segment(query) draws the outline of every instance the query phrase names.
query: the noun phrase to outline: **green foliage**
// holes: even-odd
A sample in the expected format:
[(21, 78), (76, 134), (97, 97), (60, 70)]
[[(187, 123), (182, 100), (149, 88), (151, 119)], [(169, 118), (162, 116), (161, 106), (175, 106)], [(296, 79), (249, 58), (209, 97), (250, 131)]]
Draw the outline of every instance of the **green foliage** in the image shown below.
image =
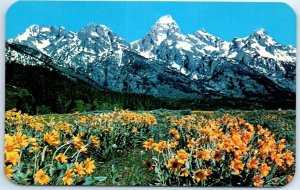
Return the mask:
[(29, 112), (32, 110), (32, 105), (34, 104), (35, 100), (32, 94), (26, 89), (21, 88), (13, 86), (7, 85), (6, 88), (6, 108), (14, 108), (18, 107), (19, 109), (23, 110), (28, 113)]
[(112, 110), (116, 108), (122, 109), (141, 110), (147, 109), (146, 110), (158, 108), (165, 106), (167, 107), (173, 105), (164, 100), (160, 100), (153, 97), (145, 95), (120, 93), (100, 90), (82, 81), (72, 79), (53, 70), (43, 67), (26, 65), (28, 66), (17, 63), (6, 64), (6, 110), (15, 108), (31, 114), (36, 114), (41, 111), (41, 107), (45, 106), (51, 109), (42, 109), (43, 113), (68, 113), (76, 111), (105, 110)]
[(41, 105), (42, 106), (37, 106), (36, 109), (36, 113), (39, 114), (46, 114), (51, 112), (51, 108), (49, 106)]
[(180, 113), (182, 115), (188, 115), (192, 114), (192, 110), (191, 109), (187, 109), (185, 110), (181, 110)]
[(101, 169), (97, 171), (96, 175), (100, 175), (107, 176), (107, 180), (102, 185), (154, 185), (155, 179), (153, 170), (149, 170), (145, 165), (146, 160), (150, 162), (151, 158), (151, 154), (143, 150), (136, 148), (138, 149), (131, 150), (116, 158), (111, 159), (108, 161), (103, 163), (100, 167)]
[(75, 108), (71, 110), (73, 111), (71, 112), (77, 112), (75, 111), (82, 112), (91, 111), (92, 107), (92, 105), (84, 102), (84, 101), (80, 99), (81, 100), (76, 100), (75, 103)]

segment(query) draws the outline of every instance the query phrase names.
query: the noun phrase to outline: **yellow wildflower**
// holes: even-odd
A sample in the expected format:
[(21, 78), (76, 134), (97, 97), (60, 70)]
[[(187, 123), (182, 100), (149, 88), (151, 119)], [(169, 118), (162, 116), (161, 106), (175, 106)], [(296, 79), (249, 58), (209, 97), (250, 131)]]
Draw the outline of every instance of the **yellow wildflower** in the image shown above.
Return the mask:
[(74, 168), (74, 170), (77, 174), (82, 175), (86, 174), (85, 169), (83, 166), (83, 165), (82, 161), (81, 163), (74, 163), (75, 170)]
[(289, 175), (287, 175), (287, 179), (286, 177), (288, 184), (293, 178), (293, 176)]
[(100, 142), (99, 138), (93, 135), (92, 136), (91, 134), (90, 139), (94, 147), (99, 147), (100, 143)]
[(5, 171), (6, 175), (9, 179), (12, 179), (14, 170), (12, 169), (12, 165), (9, 165), (5, 167)]
[(95, 168), (96, 168), (95, 165), (95, 161), (90, 158), (87, 158), (84, 162), (84, 166), (86, 174), (92, 174)]
[(201, 169), (197, 170), (194, 174), (194, 178), (197, 183), (201, 181), (205, 181), (206, 180), (208, 175), (207, 171), (203, 169)]
[(158, 152), (158, 153), (162, 153), (163, 151), (163, 149), (167, 148), (167, 144), (166, 141), (162, 141), (157, 144), (154, 144), (154, 150)]
[(5, 162), (10, 163), (12, 163), (13, 166), (16, 166), (18, 164), (20, 157), (19, 153), (17, 152), (7, 152), (9, 153), (5, 153)]
[(232, 161), (231, 162), (230, 168), (236, 173), (234, 174), (238, 175), (240, 172), (240, 171), (244, 169), (244, 163), (243, 165), (242, 161), (235, 159)]
[(205, 161), (209, 161), (211, 159), (211, 155), (210, 150), (206, 149), (202, 149), (204, 150), (196, 150), (195, 153), (194, 158), (199, 159)]
[(149, 138), (147, 142), (146, 140), (143, 144), (143, 147), (147, 150), (152, 149), (154, 145), (154, 140), (155, 139), (151, 138), (150, 139)]
[(73, 169), (67, 169), (63, 178), (62, 179), (64, 185), (71, 185), (73, 182), (73, 176), (75, 175), (73, 171)]
[(179, 133), (176, 129), (172, 128), (169, 130), (169, 133), (173, 135), (176, 139), (179, 139), (180, 137)]
[(45, 185), (49, 183), (50, 181), (50, 177), (47, 175), (46, 174), (44, 170), (41, 169), (37, 171), (35, 175), (34, 180), (35, 181), (42, 185)]
[(183, 177), (188, 177), (189, 175), (189, 173), (186, 168), (182, 168), (181, 171), (181, 172), (180, 176)]
[(133, 133), (137, 133), (138, 129), (135, 127), (133, 127), (132, 130)]
[(181, 149), (177, 151), (177, 158), (179, 163), (184, 164), (185, 164), (185, 163), (187, 160), (189, 155), (185, 150)]
[(253, 184), (255, 187), (259, 187), (263, 186), (264, 180), (261, 176), (257, 175), (256, 174), (253, 178)]
[(52, 131), (45, 134), (44, 135), (44, 139), (49, 145), (54, 146), (58, 146), (60, 143), (59, 136), (60, 138), (59, 133), (59, 132), (55, 130), (52, 130)]
[(284, 160), (285, 158), (286, 163), (289, 167), (294, 164), (294, 160), (295, 161), (291, 151), (286, 151), (284, 155)]
[(55, 158), (58, 162), (62, 163), (67, 162), (68, 157), (61, 153), (59, 153)]
[(271, 171), (271, 167), (269, 167), (266, 163), (262, 163), (262, 164), (259, 170), (261, 174), (263, 177), (267, 176), (270, 172)]
[(173, 172), (173, 173), (177, 173), (180, 169), (182, 165), (182, 164), (178, 162), (178, 159), (170, 159), (172, 160), (168, 160), (167, 168)]
[(247, 163), (247, 168), (252, 169), (257, 169), (258, 168), (258, 164), (259, 164), (255, 156)]

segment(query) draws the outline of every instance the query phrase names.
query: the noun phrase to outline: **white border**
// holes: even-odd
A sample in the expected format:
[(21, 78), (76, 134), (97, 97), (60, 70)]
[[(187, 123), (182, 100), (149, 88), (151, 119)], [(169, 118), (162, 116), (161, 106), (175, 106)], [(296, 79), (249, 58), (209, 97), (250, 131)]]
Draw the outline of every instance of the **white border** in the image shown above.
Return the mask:
[[(174, 187), (135, 187), (131, 186), (125, 187), (109, 186), (111, 187), (95, 186), (91, 186), (87, 187), (77, 186), (68, 187), (64, 186), (25, 186), (17, 185), (7, 179), (4, 172), (4, 153), (4, 118), (5, 110), (4, 106), (5, 71), (5, 57), (4, 59), (5, 51), (5, 26), (6, 12), (9, 8), (17, 0), (1, 0), (0, 13), (0, 74), (0, 139), (0, 185), (1, 183), (0, 189), (7, 190), (17, 190), (22, 189), (38, 190), (51, 189), (55, 190), (60, 189), (71, 189), (71, 188), (76, 190), (81, 189), (117, 189), (129, 189), (133, 188), (140, 189), (174, 189)], [(296, 146), (296, 173), (292, 181), (287, 185), (281, 188), (292, 190), (300, 188), (299, 166), (300, 162), (300, 141), (297, 139)], [(289, 5), (293, 9), (297, 16), (297, 33), (299, 35), (300, 17), (300, 4), (299, 0), (272, 0), (272, 2), (283, 2)], [(188, 1), (211, 2), (271, 2), (266, 0), (222, 0), (190, 0)], [(297, 108), (296, 124), (299, 128), (300, 120), (299, 116), (300, 108), (299, 110), (300, 103), (298, 101), (296, 102)], [(299, 64), (300, 62), (300, 58), (298, 55), (300, 44), (300, 36), (297, 35), (297, 64)], [(296, 69), (297, 76), (296, 84), (299, 84), (300, 72), (300, 67), (297, 65)], [(240, 190), (247, 189), (253, 189), (249, 187), (241, 188), (243, 187), (233, 188), (235, 189)], [(296, 137), (300, 138), (300, 134), (299, 130), (296, 130)], [(198, 189), (204, 187), (189, 187), (189, 189)], [(297, 101), (299, 99), (300, 93), (297, 92)], [(208, 189), (214, 189), (214, 187), (210, 188), (206, 187)], [(217, 189), (230, 189), (229, 188), (222, 188)], [(254, 188), (257, 189), (265, 189), (263, 188)], [(185, 189), (180, 187), (179, 189)], [(34, 1), (39, 1), (37, 0), (31, 0)], [(297, 91), (299, 91), (298, 87)], [(121, 1), (123, 0), (116, 0)], [(151, 0), (156, 1), (158, 0)]]

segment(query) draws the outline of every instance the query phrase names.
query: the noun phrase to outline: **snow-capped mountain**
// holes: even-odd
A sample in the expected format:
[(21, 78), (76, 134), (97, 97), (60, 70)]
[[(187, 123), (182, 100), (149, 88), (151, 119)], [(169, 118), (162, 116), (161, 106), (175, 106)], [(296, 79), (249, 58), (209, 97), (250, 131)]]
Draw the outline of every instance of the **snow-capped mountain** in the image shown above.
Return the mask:
[[(76, 33), (68, 31), (62, 27), (44, 27), (33, 25), (15, 38), (8, 40), (6, 59), (8, 63), (17, 59), (23, 59), (23, 63), (33, 63), (32, 59), (28, 62), (31, 50), (35, 50), (51, 58), (53, 67), (66, 68), (70, 72), (86, 78), (102, 88), (115, 91), (147, 94), (159, 97), (180, 98), (225, 97), (235, 98), (256, 97), (294, 96), (296, 91), (295, 83), (296, 49), (291, 46), (286, 46), (278, 43), (261, 28), (245, 38), (235, 38), (232, 42), (228, 42), (201, 29), (193, 34), (183, 34), (175, 20), (169, 15), (161, 17), (142, 39), (129, 43), (120, 37), (107, 27), (103, 25), (90, 24)], [(42, 65), (41, 60), (35, 62)], [(20, 49), (26, 49), (27, 53)]]
[(129, 47), (129, 44), (121, 38), (115, 34), (107, 27), (103, 25), (90, 24), (77, 33), (67, 31), (62, 27), (42, 27), (35, 25), (30, 27), (22, 34), (16, 37), (13, 41), (13, 43), (25, 45), (34, 48), (51, 57), (56, 61), (60, 63), (64, 62), (65, 66), (71, 67), (75, 69), (87, 69), (87, 64), (98, 62), (98, 58), (105, 56), (113, 51), (116, 52), (121, 48), (125, 47)]
[(185, 35), (181, 33), (180, 28), (170, 15), (161, 17), (152, 27), (145, 37), (141, 39), (131, 43), (131, 47), (136, 50), (142, 55), (148, 58), (153, 58), (162, 61), (167, 62), (169, 66), (182, 72), (183, 74), (194, 73), (197, 68), (198, 72), (197, 71), (195, 77), (196, 79), (197, 73), (204, 74), (207, 72), (207, 68), (202, 67), (201, 60), (203, 57), (213, 55), (226, 55), (229, 49), (230, 43), (225, 41), (206, 32), (204, 29), (200, 30), (194, 34)]

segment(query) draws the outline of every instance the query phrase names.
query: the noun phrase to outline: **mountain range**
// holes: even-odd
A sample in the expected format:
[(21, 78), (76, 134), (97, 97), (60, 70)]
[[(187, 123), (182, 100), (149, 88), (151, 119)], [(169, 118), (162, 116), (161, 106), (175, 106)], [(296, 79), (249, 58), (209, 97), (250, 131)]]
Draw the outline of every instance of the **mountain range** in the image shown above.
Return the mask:
[(183, 34), (178, 25), (169, 14), (160, 18), (150, 29), (144, 37), (136, 41), (129, 43), (116, 34), (107, 26), (94, 24), (89, 24), (78, 32), (71, 32), (62, 27), (32, 25), (21, 34), (14, 38), (7, 41), (6, 46), (6, 63), (17, 61), (25, 65), (36, 65), (57, 70), (71, 78), (83, 80), (96, 88), (123, 93), (144, 94), (162, 98), (183, 99), (222, 98), (287, 98), (295, 97), (296, 89), (296, 51), (294, 47), (281, 44), (277, 42), (263, 29), (259, 29), (249, 36), (242, 38), (235, 38), (229, 42), (213, 35), (202, 29), (192, 34)]

